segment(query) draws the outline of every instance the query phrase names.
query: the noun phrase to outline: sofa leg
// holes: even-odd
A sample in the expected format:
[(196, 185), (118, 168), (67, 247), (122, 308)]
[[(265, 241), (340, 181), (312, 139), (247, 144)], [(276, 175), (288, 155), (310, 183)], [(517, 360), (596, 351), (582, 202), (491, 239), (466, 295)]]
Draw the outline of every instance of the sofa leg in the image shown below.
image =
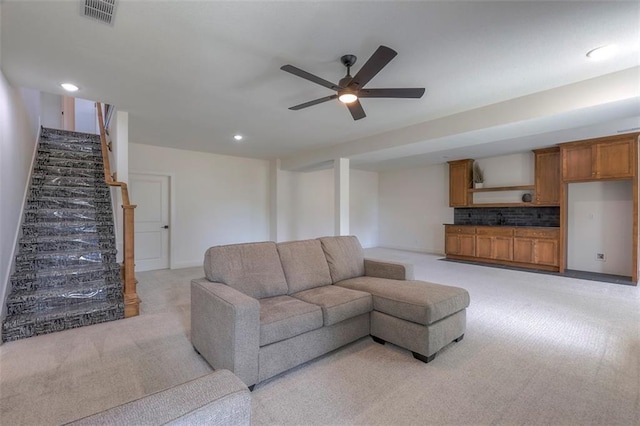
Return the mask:
[(418, 353), (414, 352), (412, 352), (414, 358), (421, 361), (425, 363), (429, 363), (430, 362), (436, 357), (436, 353), (435, 353), (428, 357)]
[(382, 339), (372, 335), (371, 336), (374, 342), (384, 345), (386, 342), (386, 341)]
[(455, 343), (462, 341), (464, 337), (464, 334), (462, 334), (462, 335), (455, 339), (454, 338), (454, 342), (457, 342)]
[(254, 385), (248, 386), (249, 391), (252, 392), (253, 392), (253, 391), (255, 387), (255, 383)]

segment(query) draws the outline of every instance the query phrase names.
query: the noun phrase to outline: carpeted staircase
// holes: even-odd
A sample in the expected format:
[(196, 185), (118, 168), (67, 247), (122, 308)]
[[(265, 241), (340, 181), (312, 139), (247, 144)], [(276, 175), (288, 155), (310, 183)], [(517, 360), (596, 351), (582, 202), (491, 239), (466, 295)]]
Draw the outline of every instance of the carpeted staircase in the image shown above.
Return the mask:
[(11, 289), (7, 301), (7, 315), (2, 326), (2, 340), (6, 342), (37, 335), (124, 318), (123, 292), (120, 276), (120, 266), (117, 262), (110, 190), (105, 183), (99, 135), (95, 135), (42, 128), (41, 134), (22, 226), (22, 233), (16, 258), (15, 271), (11, 278)]

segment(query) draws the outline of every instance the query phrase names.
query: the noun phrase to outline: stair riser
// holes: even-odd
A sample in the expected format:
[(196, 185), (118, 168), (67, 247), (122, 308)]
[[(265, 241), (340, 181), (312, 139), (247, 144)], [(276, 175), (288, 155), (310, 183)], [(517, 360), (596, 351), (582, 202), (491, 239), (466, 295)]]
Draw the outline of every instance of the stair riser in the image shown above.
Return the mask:
[(103, 240), (98, 238), (84, 239), (77, 238), (76, 240), (70, 239), (54, 241), (21, 242), (19, 246), (19, 253), (24, 254), (44, 253), (66, 251), (88, 250), (93, 251), (105, 250), (113, 248), (115, 244), (115, 238)]
[(29, 198), (27, 201), (27, 210), (34, 209), (74, 209), (87, 208), (85, 209), (95, 208), (102, 211), (111, 211), (112, 207), (110, 200), (101, 200), (90, 198), (72, 198), (66, 199), (62, 198), (50, 199), (33, 199)]
[(36, 164), (45, 164), (52, 159), (59, 160), (74, 160), (96, 162), (102, 164), (102, 157), (100, 152), (88, 152), (72, 151), (58, 150), (51, 147), (45, 147), (41, 146), (38, 150), (38, 156), (37, 154)]
[(3, 324), (3, 341), (5, 342), (17, 340), (23, 338), (59, 331), (116, 320), (124, 318), (124, 304), (115, 308), (87, 313), (66, 316), (62, 318), (54, 318), (34, 319), (28, 322), (15, 323), (9, 320)]
[(33, 174), (31, 182), (32, 188), (39, 187), (44, 185), (62, 187), (83, 187), (92, 188), (102, 186), (106, 187), (103, 176), (101, 177), (94, 177), (90, 178), (84, 177), (55, 176), (41, 175)]
[(104, 178), (104, 170), (102, 169), (81, 168), (78, 166), (75, 168), (71, 168), (51, 166), (47, 166), (37, 165), (34, 169), (34, 173), (50, 176), (63, 177), (61, 176), (70, 177), (77, 177), (100, 178)]
[(91, 222), (93, 223), (72, 225), (61, 223), (49, 223), (45, 224), (41, 223), (27, 224), (23, 225), (23, 235), (26, 237), (51, 236), (70, 235), (78, 235), (95, 233), (104, 234), (114, 234), (114, 228), (112, 222), (107, 223), (99, 222)]
[(79, 197), (103, 199), (110, 196), (110, 188), (106, 186), (92, 187), (94, 188), (86, 187), (57, 187), (53, 186), (35, 187), (31, 187), (29, 199), (38, 199), (42, 197), (52, 198), (53, 197)]
[(112, 220), (112, 213), (110, 208), (105, 211), (98, 211), (97, 209), (89, 210), (65, 210), (63, 209), (54, 211), (48, 210), (26, 211), (24, 217), (25, 224), (47, 222), (65, 222), (69, 221), (80, 222), (107, 222)]
[(93, 143), (83, 143), (62, 141), (58, 141), (44, 140), (46, 141), (41, 141), (40, 146), (42, 148), (48, 148), (58, 150), (78, 152), (101, 153), (101, 149), (99, 144)]
[(115, 263), (116, 259), (115, 253), (88, 253), (73, 255), (68, 254), (58, 255), (20, 255), (16, 256), (16, 271), (33, 270), (40, 270), (52, 268), (60, 269), (67, 268), (80, 267), (93, 264), (106, 262), (111, 263)]
[(95, 288), (84, 289), (80, 292), (76, 292), (43, 298), (30, 297), (26, 297), (21, 300), (7, 301), (7, 309), (8, 315), (17, 315), (31, 313), (41, 312), (64, 307), (68, 309), (72, 309), (79, 304), (89, 301), (106, 301), (108, 300), (117, 301), (122, 299), (122, 287), (111, 287)]
[(26, 274), (18, 276), (14, 275), (11, 280), (12, 286), (12, 291), (32, 291), (57, 288), (67, 286), (75, 286), (84, 284), (89, 285), (93, 282), (100, 280), (104, 280), (107, 285), (116, 285), (121, 282), (119, 271), (119, 270), (109, 270), (102, 272), (91, 272), (76, 274), (72, 273), (56, 276), (38, 276), (37, 271), (32, 271)]
[(38, 158), (36, 161), (36, 168), (61, 167), (97, 170), (103, 172), (103, 168), (102, 159), (91, 158), (89, 159), (69, 159), (52, 157), (49, 153), (45, 158)]

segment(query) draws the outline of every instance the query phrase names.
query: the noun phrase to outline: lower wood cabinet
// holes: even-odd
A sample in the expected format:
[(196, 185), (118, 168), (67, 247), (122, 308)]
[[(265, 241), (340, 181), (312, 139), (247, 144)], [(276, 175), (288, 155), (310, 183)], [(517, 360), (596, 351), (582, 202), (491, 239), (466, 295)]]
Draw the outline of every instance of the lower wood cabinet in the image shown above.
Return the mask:
[(446, 225), (445, 237), (446, 235), (445, 244), (445, 252), (449, 254), (465, 256), (475, 256), (475, 248), (476, 244), (475, 239), (475, 226), (454, 226)]
[(517, 262), (533, 263), (541, 265), (558, 266), (559, 262), (558, 242), (559, 238), (559, 231), (554, 229), (515, 229), (514, 242), (514, 255), (513, 260)]
[(445, 250), (447, 257), (482, 262), (494, 263), (549, 270), (558, 270), (559, 260), (559, 228), (550, 228), (491, 226), (445, 225)]

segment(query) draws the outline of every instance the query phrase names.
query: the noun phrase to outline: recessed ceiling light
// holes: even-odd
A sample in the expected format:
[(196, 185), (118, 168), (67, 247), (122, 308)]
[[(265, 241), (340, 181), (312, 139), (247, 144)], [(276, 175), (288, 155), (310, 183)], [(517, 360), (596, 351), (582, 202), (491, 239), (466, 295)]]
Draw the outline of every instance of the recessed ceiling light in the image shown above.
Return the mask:
[(243, 139), (243, 136), (238, 134), (236, 134), (235, 136), (234, 134), (234, 139), (237, 141), (239, 141)]
[(69, 83), (63, 83), (62, 82), (61, 87), (67, 91), (72, 92), (79, 90), (79, 89), (76, 85)]
[(609, 45), (601, 46), (600, 47), (593, 49), (586, 54), (587, 57), (594, 60), (603, 60), (612, 57), (618, 50), (618, 46), (613, 44)]

